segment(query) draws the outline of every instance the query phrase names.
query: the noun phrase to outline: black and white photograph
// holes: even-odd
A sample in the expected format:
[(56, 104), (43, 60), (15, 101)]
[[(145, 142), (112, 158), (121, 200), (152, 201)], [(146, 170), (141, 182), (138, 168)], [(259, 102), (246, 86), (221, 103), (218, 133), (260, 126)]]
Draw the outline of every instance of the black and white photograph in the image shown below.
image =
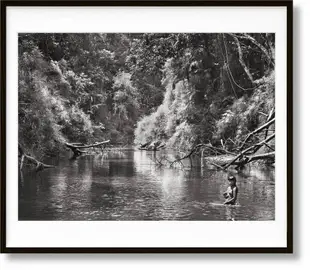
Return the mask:
[(277, 109), (275, 105), (275, 33), (264, 33), (229, 32), (223, 33), (18, 33), (18, 40), (18, 175), (18, 221), (171, 221), (275, 221), (275, 116)]
[(196, 253), (293, 253), (293, 153), (292, 134), (293, 130), (292, 41), (292, 1), (257, 2), (237, 1), (115, 1), (88, 2), (84, 1), (57, 2), (53, 5), (41, 2), (9, 3), (5, 0), (1, 34), (5, 46), (1, 50), (2, 85), (1, 100), (1, 147), (6, 158), (1, 160), (1, 251), (7, 253)]

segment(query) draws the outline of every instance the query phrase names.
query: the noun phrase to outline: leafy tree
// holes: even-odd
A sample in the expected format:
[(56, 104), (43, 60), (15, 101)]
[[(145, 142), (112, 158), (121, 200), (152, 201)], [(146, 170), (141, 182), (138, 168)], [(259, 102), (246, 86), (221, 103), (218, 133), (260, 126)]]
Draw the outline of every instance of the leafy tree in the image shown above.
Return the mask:
[(90, 142), (105, 139), (111, 139), (113, 143), (129, 144), (160, 140), (175, 148), (187, 149), (200, 142), (237, 141), (265, 120), (274, 103), (274, 48), (275, 40), (273, 34), (255, 33), (204, 34), (172, 33), (118, 34), (82, 33), (26, 33), (19, 35), (19, 130), (20, 140), (28, 150), (42, 154), (56, 152), (62, 149), (62, 143), (66, 141)]

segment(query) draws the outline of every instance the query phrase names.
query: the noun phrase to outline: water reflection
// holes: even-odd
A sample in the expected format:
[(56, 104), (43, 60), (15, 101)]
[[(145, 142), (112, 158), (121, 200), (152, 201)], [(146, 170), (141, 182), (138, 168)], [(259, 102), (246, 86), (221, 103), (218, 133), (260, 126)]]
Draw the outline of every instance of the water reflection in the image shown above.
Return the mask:
[[(274, 220), (275, 211), (274, 190), (274, 171), (251, 168), (237, 175), (239, 191), (238, 206), (231, 207), (222, 205), (223, 200), (222, 193), (227, 189), (227, 173), (197, 166), (191, 169), (172, 169), (154, 165), (154, 153), (141, 151), (128, 151), (120, 155), (115, 155), (109, 159), (105, 155), (83, 156), (75, 160), (67, 160), (59, 161), (57, 168), (38, 172), (40, 173), (26, 172), (19, 178), (19, 220), (26, 220)], [(199, 159), (195, 165), (199, 164)]]

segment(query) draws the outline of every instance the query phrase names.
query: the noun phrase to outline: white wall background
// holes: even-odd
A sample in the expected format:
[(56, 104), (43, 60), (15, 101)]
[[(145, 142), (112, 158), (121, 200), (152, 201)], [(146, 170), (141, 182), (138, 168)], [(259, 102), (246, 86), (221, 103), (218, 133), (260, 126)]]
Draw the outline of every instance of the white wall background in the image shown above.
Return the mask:
[(171, 268), (176, 269), (221, 269), (225, 268), (243, 270), (252, 270), (276, 267), (281, 270), (292, 269), (309, 269), (310, 263), (309, 249), (310, 247), (310, 216), (309, 203), (310, 177), (307, 169), (308, 165), (308, 158), (310, 150), (310, 141), (309, 137), (310, 131), (309, 121), (310, 107), (308, 101), (310, 97), (310, 87), (307, 79), (309, 71), (308, 63), (310, 59), (310, 49), (308, 45), (310, 41), (308, 26), (310, 25), (310, 0), (294, 0), (294, 98), (294, 204), (294, 221), (295, 255), (274, 255), (270, 254), (262, 255), (215, 255), (211, 254), (205, 255), (103, 255), (100, 254), (92, 255), (68, 255), (64, 254), (46, 255), (17, 255), (0, 255), (0, 269), (28, 269), (39, 270), (63, 269), (68, 268), (76, 270), (88, 268), (91, 269), (145, 269)]

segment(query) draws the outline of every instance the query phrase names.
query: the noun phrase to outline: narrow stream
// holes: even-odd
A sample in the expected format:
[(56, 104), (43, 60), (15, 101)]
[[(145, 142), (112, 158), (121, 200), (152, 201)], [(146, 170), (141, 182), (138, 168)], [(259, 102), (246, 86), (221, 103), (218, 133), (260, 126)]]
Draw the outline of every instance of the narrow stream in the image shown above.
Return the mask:
[(38, 173), (24, 171), (19, 180), (19, 220), (275, 220), (275, 193), (274, 170), (270, 169), (266, 170), (251, 168), (237, 175), (237, 184), (239, 188), (238, 205), (234, 206), (224, 206), (222, 194), (227, 187), (227, 173), (197, 166), (183, 170), (166, 168), (156, 166), (152, 158), (153, 152), (135, 151), (125, 151), (121, 156), (107, 158), (103, 155), (83, 156), (75, 160), (50, 161), (57, 164), (56, 168), (44, 170)]

